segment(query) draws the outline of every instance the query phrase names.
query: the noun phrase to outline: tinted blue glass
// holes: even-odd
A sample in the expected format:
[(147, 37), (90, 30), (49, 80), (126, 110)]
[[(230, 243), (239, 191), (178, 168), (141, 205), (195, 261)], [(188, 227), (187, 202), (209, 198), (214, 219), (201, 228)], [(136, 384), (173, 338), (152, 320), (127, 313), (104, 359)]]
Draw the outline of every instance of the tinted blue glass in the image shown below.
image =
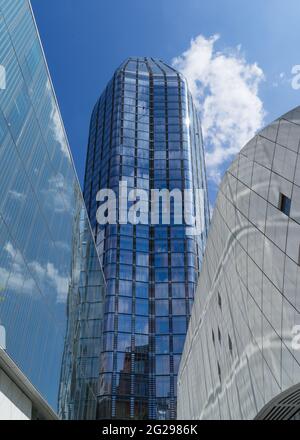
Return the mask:
[[(107, 277), (109, 295), (117, 297), (118, 308), (114, 308), (114, 319), (105, 320), (104, 330), (117, 329), (111, 344), (111, 350), (115, 349), (113, 368), (111, 373), (115, 372), (122, 343), (118, 337), (118, 332), (131, 332), (132, 344), (125, 359), (122, 352), (124, 367), (124, 387), (120, 376), (119, 385), (114, 383), (109, 388), (112, 394), (99, 395), (98, 417), (152, 418), (169, 419), (176, 418), (176, 372), (180, 356), (189, 314), (189, 303), (193, 298), (195, 284), (201, 264), (209, 219), (204, 162), (204, 153), (200, 134), (201, 128), (196, 111), (185, 81), (179, 73), (161, 61), (150, 58), (131, 58), (122, 63), (95, 106), (92, 116), (86, 164), (85, 189), (84, 193), (92, 226), (96, 224), (96, 192), (103, 187), (118, 188), (118, 180), (126, 179), (129, 188), (145, 189), (202, 188), (204, 192), (205, 227), (201, 236), (187, 237), (185, 225), (174, 225), (174, 203), (171, 204), (171, 226), (162, 225), (162, 214), (158, 225), (117, 225), (95, 230), (95, 237), (99, 254), (104, 263), (104, 270)], [(165, 363), (161, 361), (155, 370), (155, 362), (150, 362), (157, 354), (170, 355)], [(191, 201), (189, 208), (192, 213), (195, 205)], [(126, 302), (123, 297), (132, 298)]]
[[(7, 352), (48, 404), (64, 418), (95, 418), (97, 401), (95, 392), (98, 381), (101, 345), (100, 332), (103, 321), (105, 284), (88, 219), (54, 92), (49, 75), (29, 2), (25, 0), (0, 0), (0, 50), (1, 60), (6, 72), (6, 88), (0, 91), (0, 158), (1, 162), (0, 185), (0, 280), (1, 287), (0, 320), (6, 331)], [(81, 324), (75, 337), (72, 330), (79, 320), (79, 311)]]

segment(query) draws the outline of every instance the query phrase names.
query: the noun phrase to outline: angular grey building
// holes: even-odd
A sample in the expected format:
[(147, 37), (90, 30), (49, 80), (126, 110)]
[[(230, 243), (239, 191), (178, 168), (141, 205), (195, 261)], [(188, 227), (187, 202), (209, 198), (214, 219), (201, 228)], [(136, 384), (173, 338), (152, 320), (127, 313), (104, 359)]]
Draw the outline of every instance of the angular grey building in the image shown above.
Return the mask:
[[(100, 326), (103, 316), (101, 307), (103, 303), (105, 284), (94, 241), (63, 125), (30, 4), (27, 0), (0, 0), (0, 224), (0, 419), (58, 419), (58, 399), (60, 395), (61, 416), (74, 414), (79, 418), (96, 410), (97, 387), (95, 383), (98, 376), (99, 344), (91, 345), (90, 335), (95, 334), (91, 328)], [(81, 408), (88, 407), (90, 412), (77, 410), (79, 400)], [(76, 312), (76, 331), (71, 332)], [(85, 338), (80, 337), (84, 329)]]
[[(103, 265), (107, 286), (98, 396), (98, 418), (134, 419), (171, 419), (176, 417), (176, 402), (177, 374), (193, 300), (195, 287), (202, 261), (209, 219), (203, 147), (199, 119), (185, 80), (179, 73), (162, 61), (151, 58), (129, 58), (119, 67), (95, 106), (91, 120), (84, 189), (84, 197), (95, 237), (98, 252)], [(119, 195), (119, 184), (121, 180), (126, 181), (129, 189), (144, 189), (149, 196), (151, 189), (203, 189), (204, 212), (201, 233), (197, 236), (187, 236), (186, 224), (178, 225), (174, 222), (174, 213), (171, 207), (171, 224), (164, 225), (160, 218), (159, 224), (97, 224), (96, 217), (97, 208), (96, 195), (100, 189), (109, 188)], [(195, 200), (191, 199), (189, 209), (191, 213), (195, 212)]]
[(179, 373), (178, 390), (178, 419), (242, 419), (265, 418), (299, 418), (300, 348), (300, 253), (300, 156), (299, 152), (300, 130), (300, 106), (270, 125), (246, 145), (228, 170), (222, 182), (214, 212), (205, 254)]

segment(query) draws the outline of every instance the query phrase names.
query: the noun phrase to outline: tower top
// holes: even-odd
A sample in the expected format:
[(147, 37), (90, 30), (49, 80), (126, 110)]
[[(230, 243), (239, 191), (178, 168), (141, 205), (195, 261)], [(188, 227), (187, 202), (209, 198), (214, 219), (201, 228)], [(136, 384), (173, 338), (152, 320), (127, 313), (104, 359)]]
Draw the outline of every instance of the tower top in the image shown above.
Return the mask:
[(176, 76), (180, 75), (183, 79), (183, 75), (174, 68), (166, 63), (162, 60), (157, 58), (149, 57), (129, 57), (123, 61), (117, 70), (128, 72), (137, 72), (146, 74), (151, 73), (155, 76), (156, 75), (163, 75), (165, 74), (169, 76)]

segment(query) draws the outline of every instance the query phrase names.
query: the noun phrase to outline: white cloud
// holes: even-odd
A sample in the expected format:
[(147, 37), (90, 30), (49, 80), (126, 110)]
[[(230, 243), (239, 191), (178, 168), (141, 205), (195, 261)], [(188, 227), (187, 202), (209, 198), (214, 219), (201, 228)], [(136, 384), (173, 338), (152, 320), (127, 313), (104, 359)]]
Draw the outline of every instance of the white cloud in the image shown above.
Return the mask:
[(6, 88), (6, 70), (4, 66), (2, 65), (0, 65), (0, 90), (5, 90)]
[(62, 213), (68, 214), (66, 213), (72, 214), (73, 206), (72, 207), (74, 197), (73, 192), (73, 188), (67, 185), (63, 175), (61, 173), (57, 173), (55, 176), (51, 176), (48, 180), (48, 189), (46, 190), (44, 189), (41, 191), (45, 198), (47, 207), (51, 210), (58, 214)]
[(51, 104), (50, 127), (54, 135), (55, 140), (60, 144), (61, 150), (67, 159), (71, 162), (69, 151), (65, 134), (60, 116), (57, 109), (56, 103), (53, 97), (53, 92), (51, 84), (49, 80), (47, 80), (46, 87), (49, 94), (49, 97)]
[[(9, 242), (3, 247), (7, 254), (7, 267), (0, 267), (0, 285), (2, 288), (8, 283), (9, 288), (19, 294), (36, 295), (37, 289), (35, 279), (45, 295), (47, 292), (55, 294), (56, 303), (65, 303), (67, 298), (69, 282), (68, 276), (59, 272), (59, 271), (53, 264), (49, 262), (43, 265), (36, 261), (32, 261), (28, 263), (28, 269), (26, 266), (20, 251)], [(32, 276), (33, 274), (35, 281)]]
[(43, 266), (37, 262), (30, 262), (29, 267), (39, 280), (39, 284), (43, 285), (46, 283), (50, 284), (54, 289), (57, 295), (56, 300), (59, 304), (60, 302), (64, 303), (66, 301), (68, 292), (69, 280), (67, 276), (64, 276), (59, 273), (58, 269), (56, 269), (52, 263), (48, 263)]
[(187, 80), (196, 105), (202, 120), (202, 126), (206, 151), (206, 162), (209, 178), (219, 184), (223, 171), (222, 164), (227, 164), (254, 135), (263, 126), (265, 113), (262, 102), (258, 95), (259, 86), (264, 79), (264, 74), (262, 70), (256, 63), (252, 64), (247, 63), (239, 45), (236, 49), (226, 49), (221, 52), (216, 50), (215, 46), (219, 38), (218, 34), (208, 38), (200, 35), (191, 41), (190, 47), (180, 56), (173, 60), (173, 66), (183, 73)]
[(17, 201), (24, 201), (26, 199), (26, 195), (25, 194), (14, 190), (10, 190), (9, 193), (11, 197)]

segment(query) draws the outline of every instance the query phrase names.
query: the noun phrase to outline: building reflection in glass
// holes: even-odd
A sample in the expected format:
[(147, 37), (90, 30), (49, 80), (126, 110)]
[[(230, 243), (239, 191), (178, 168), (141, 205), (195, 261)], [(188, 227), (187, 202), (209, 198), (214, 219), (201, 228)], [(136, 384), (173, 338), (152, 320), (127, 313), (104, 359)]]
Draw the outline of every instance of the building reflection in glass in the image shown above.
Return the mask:
[[(89, 340), (94, 334), (99, 335), (101, 328), (102, 299), (104, 283), (79, 184), (73, 164), (67, 139), (29, 1), (25, 0), (0, 0), (0, 58), (6, 72), (6, 88), (0, 91), (0, 323), (5, 332), (6, 352), (51, 407), (57, 412), (59, 388), (61, 384), (60, 404), (65, 406), (67, 395), (70, 400), (69, 406), (59, 408), (61, 414), (92, 415), (95, 405), (94, 380), (99, 371), (98, 341)], [(81, 399), (82, 405), (92, 409), (77, 412), (76, 407)], [(67, 343), (62, 374), (61, 370), (66, 339)], [(70, 327), (74, 332), (70, 338)]]
[(61, 418), (77, 420), (87, 419), (91, 420), (96, 418), (97, 404), (97, 395), (99, 375), (99, 361), (104, 309), (105, 283), (102, 270), (91, 233), (85, 210), (81, 209), (78, 213), (77, 220), (74, 224), (75, 228), (73, 232), (73, 251), (72, 266), (67, 305), (67, 316), (68, 322), (61, 376), (60, 399), (59, 405)]

